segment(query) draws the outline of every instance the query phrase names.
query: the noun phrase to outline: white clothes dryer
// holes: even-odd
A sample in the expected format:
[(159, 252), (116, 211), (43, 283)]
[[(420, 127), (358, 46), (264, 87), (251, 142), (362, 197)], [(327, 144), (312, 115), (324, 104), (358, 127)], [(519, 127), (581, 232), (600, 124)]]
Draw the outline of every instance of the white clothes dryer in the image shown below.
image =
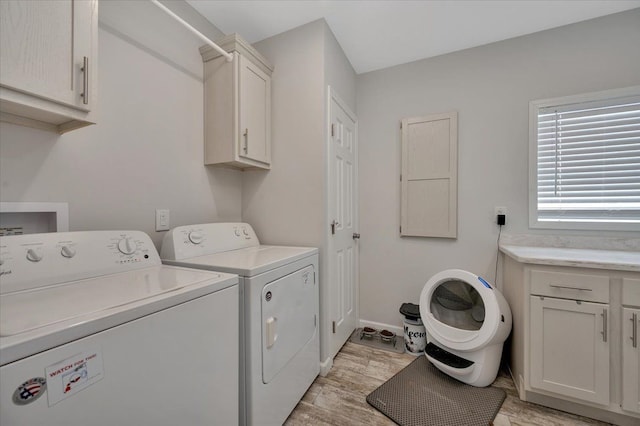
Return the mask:
[(189, 269), (162, 265), (153, 243), (145, 233), (133, 231), (97, 231), (36, 234), (0, 237), (0, 425), (21, 425), (109, 426), (118, 425), (232, 425), (238, 422), (238, 367), (237, 326), (227, 320), (238, 315), (238, 279), (236, 275)]
[(252, 227), (245, 223), (212, 223), (177, 227), (165, 234), (160, 255), (165, 264), (238, 274), (240, 282), (240, 340), (241, 366), (240, 377), (241, 424), (260, 426), (282, 425), (319, 373), (319, 325), (318, 252), (316, 248), (261, 245)]
[(425, 349), (425, 355), (429, 361), (442, 371), (463, 382), (475, 386), (482, 387), (490, 385), (495, 379), (499, 368), (503, 345), (511, 330), (512, 318), (510, 309), (503, 295), (483, 278), (463, 270), (454, 269), (443, 271), (435, 275), (425, 284), (420, 297), (420, 312), (427, 334), (427, 345)]

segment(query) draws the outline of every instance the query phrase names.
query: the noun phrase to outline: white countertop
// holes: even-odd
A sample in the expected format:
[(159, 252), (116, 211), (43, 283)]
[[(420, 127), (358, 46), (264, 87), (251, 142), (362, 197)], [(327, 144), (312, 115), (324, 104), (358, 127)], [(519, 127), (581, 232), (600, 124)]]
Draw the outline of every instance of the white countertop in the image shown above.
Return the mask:
[(629, 271), (640, 271), (640, 251), (603, 250), (570, 248), (543, 247), (508, 245), (501, 245), (499, 250), (517, 261), (523, 263), (590, 268)]

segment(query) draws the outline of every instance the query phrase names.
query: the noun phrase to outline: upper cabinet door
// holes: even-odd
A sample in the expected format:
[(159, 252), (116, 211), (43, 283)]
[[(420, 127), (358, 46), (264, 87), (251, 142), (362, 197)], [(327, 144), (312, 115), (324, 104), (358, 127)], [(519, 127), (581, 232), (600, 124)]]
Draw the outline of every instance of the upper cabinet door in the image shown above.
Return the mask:
[(97, 0), (15, 1), (2, 0), (0, 4), (0, 92), (1, 120), (13, 123), (57, 131), (61, 133), (93, 123), (95, 119), (89, 114), (95, 104), (97, 84), (97, 21), (98, 7)]
[(239, 123), (240, 127), (239, 156), (260, 162), (266, 165), (270, 164), (270, 125), (271, 119), (270, 114), (271, 92), (270, 77), (244, 56), (240, 56), (240, 84), (239, 88), (240, 94), (240, 116)]
[(0, 1), (1, 36), (0, 41), (1, 48), (0, 77), (2, 86), (9, 87), (42, 98), (86, 110), (90, 108), (83, 100), (84, 87), (84, 57), (91, 59), (91, 37), (86, 37), (87, 31), (81, 27), (90, 28), (91, 22), (92, 3), (85, 1), (60, 0), (56, 1)]

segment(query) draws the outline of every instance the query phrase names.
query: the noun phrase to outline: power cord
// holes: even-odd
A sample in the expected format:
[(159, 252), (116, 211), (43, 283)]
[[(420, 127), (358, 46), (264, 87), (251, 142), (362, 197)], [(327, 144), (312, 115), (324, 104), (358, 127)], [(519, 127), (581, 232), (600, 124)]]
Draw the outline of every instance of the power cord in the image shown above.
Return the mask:
[(501, 232), (503, 226), (501, 223), (499, 226), (499, 232), (496, 244), (496, 254), (495, 269), (494, 280), (494, 284), (497, 289), (497, 273), (499, 257), (499, 243)]

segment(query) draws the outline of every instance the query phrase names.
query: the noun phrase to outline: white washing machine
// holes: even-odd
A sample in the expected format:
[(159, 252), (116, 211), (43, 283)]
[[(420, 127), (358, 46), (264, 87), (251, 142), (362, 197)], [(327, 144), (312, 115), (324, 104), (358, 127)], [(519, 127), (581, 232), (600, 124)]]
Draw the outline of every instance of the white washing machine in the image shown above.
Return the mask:
[(162, 425), (232, 425), (238, 423), (238, 344), (236, 323), (230, 320), (238, 315), (238, 276), (162, 265), (156, 250), (147, 234), (134, 231), (98, 231), (39, 234), (0, 237), (0, 423), (4, 426), (38, 425), (67, 426)]
[(241, 337), (241, 424), (261, 426), (282, 425), (319, 373), (318, 266), (318, 250), (314, 248), (261, 245), (252, 227), (245, 223), (214, 223), (176, 227), (165, 235), (160, 256), (166, 264), (233, 273), (240, 276), (241, 313), (239, 318)]

